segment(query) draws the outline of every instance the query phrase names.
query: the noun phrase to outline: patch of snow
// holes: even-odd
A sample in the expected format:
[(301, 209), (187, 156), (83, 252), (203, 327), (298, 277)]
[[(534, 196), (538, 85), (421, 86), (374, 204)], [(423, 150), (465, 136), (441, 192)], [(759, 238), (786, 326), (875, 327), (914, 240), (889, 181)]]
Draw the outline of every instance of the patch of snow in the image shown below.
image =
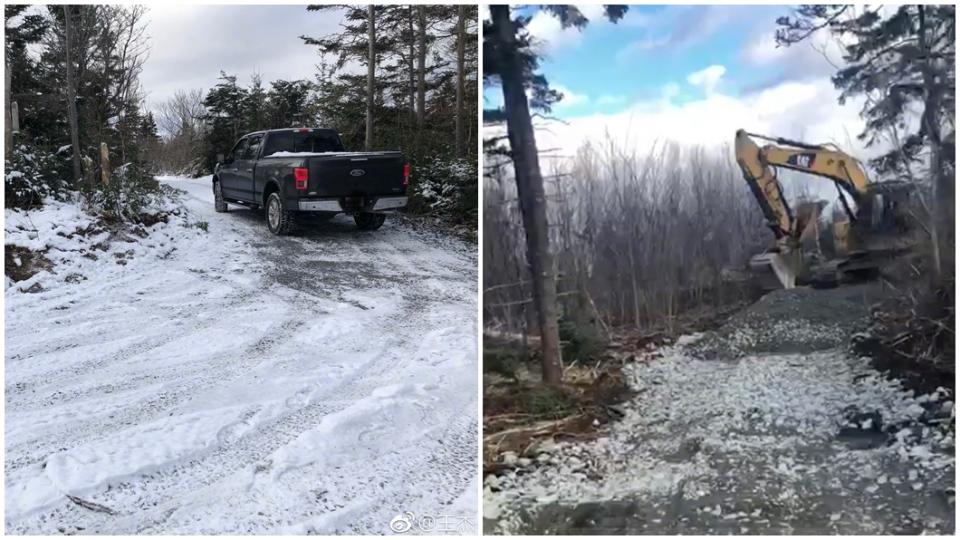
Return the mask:
[[(39, 212), (7, 212), (8, 243), (44, 250), (54, 268), (30, 279), (44, 287), (31, 295), (19, 291), (26, 283), (6, 284), (5, 520), (10, 534), (175, 534), (386, 533), (397, 512), (470, 518), (461, 529), (444, 532), (476, 534), (477, 436), (476, 247), (451, 239), (430, 237), (389, 221), (376, 235), (357, 234), (351, 222), (336, 219), (317, 233), (290, 237), (271, 237), (261, 219), (246, 211), (214, 213), (210, 176), (198, 179), (160, 177), (161, 182), (183, 190), (182, 199), (170, 203), (180, 214), (146, 229), (146, 237), (107, 238), (108, 233), (79, 234), (94, 222), (75, 205), (50, 202)], [(111, 508), (116, 514), (93, 512), (68, 501), (67, 494)], [(67, 273), (81, 273), (87, 280), (69, 282)], [(94, 242), (110, 240), (107, 252), (93, 247)], [(207, 233), (194, 225), (205, 220)]]

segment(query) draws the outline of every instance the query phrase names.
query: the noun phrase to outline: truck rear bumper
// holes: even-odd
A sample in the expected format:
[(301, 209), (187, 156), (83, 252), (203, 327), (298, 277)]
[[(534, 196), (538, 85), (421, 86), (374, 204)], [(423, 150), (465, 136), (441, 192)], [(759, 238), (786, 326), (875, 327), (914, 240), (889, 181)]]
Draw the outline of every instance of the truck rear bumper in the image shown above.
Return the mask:
[[(332, 212), (345, 212), (340, 200), (334, 199), (332, 200), (302, 200), (298, 202), (298, 210), (303, 211)], [(396, 210), (406, 206), (408, 198), (404, 196), (402, 197), (383, 197), (378, 199), (368, 211)]]
[(408, 198), (405, 196), (401, 197), (386, 197), (378, 199), (373, 208), (373, 210), (378, 210), (399, 209), (405, 207), (407, 204)]

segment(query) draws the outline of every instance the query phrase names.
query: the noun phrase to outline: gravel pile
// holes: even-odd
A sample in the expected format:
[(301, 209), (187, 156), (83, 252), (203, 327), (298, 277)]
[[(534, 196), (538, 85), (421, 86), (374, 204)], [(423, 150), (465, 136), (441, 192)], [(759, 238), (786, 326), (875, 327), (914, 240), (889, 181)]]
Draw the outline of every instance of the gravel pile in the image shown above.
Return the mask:
[(868, 284), (830, 289), (799, 288), (790, 290), (778, 290), (767, 294), (755, 303), (732, 317), (716, 331), (707, 333), (692, 351), (704, 358), (735, 359), (746, 355), (764, 353), (806, 353), (846, 346), (854, 333), (864, 330), (869, 325), (869, 307), (884, 294), (876, 284)]

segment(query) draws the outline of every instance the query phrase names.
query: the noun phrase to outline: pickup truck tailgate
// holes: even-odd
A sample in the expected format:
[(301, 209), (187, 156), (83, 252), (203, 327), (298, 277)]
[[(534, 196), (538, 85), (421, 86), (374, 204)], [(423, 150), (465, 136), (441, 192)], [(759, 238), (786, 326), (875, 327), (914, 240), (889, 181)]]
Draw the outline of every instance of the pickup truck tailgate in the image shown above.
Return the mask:
[(377, 152), (360, 155), (340, 154), (310, 158), (309, 162), (310, 190), (320, 197), (368, 196), (404, 194), (405, 190), (403, 173), (404, 161), (401, 152)]

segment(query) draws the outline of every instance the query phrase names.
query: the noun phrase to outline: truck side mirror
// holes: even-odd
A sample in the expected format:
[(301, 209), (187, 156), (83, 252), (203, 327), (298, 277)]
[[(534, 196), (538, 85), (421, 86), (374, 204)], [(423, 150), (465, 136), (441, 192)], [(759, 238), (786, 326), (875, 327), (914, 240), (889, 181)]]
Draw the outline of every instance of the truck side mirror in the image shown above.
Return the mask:
[(222, 153), (218, 153), (216, 157), (219, 164), (220, 163), (224, 163), (224, 154)]

